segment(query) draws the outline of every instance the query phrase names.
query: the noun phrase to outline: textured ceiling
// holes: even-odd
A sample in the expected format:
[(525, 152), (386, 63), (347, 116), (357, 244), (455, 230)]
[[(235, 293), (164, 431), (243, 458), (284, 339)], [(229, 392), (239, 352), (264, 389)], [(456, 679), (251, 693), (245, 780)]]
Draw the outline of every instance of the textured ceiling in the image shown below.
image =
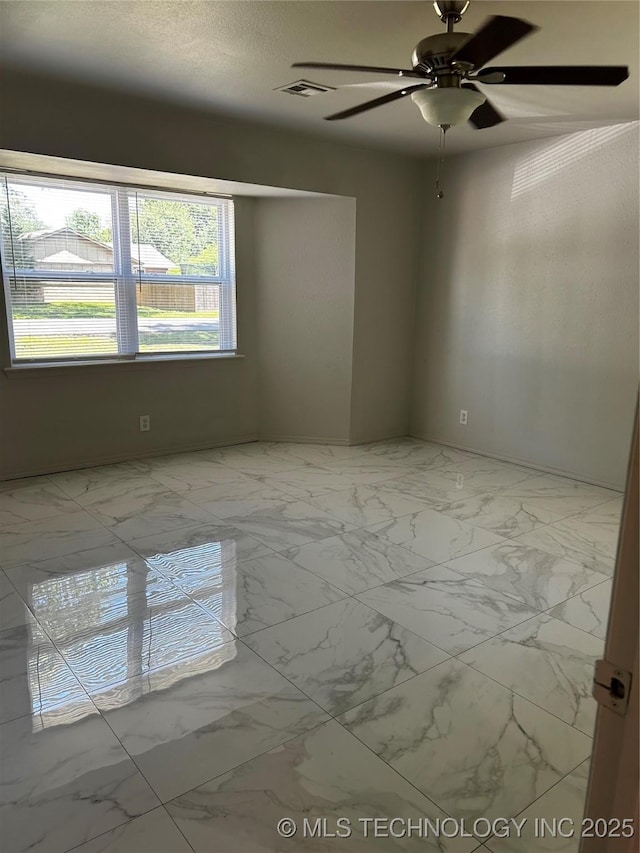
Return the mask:
[[(347, 140), (426, 154), (436, 151), (439, 132), (424, 123), (417, 108), (407, 99), (342, 122), (324, 123), (322, 116), (372, 98), (398, 85), (393, 79), (366, 75), (290, 69), (290, 62), (310, 60), (409, 67), (412, 49), (422, 37), (444, 30), (429, 1), (347, 2), (340, 0), (283, 2), (232, 0), (225, 2), (101, 2), (3, 0), (0, 4), (0, 53), (6, 63), (162, 96), (169, 99)], [(450, 150), (471, 150), (638, 119), (639, 28), (637, 0), (586, 2), (582, 0), (475, 0), (457, 30), (472, 32), (489, 14), (516, 15), (540, 26), (541, 30), (503, 54), (490, 64), (628, 64), (632, 77), (617, 88), (485, 86), (493, 102), (511, 120), (498, 127), (477, 131), (465, 126), (451, 130), (447, 143)], [(340, 89), (306, 99), (273, 91), (302, 77)], [(353, 85), (379, 81), (379, 88)]]

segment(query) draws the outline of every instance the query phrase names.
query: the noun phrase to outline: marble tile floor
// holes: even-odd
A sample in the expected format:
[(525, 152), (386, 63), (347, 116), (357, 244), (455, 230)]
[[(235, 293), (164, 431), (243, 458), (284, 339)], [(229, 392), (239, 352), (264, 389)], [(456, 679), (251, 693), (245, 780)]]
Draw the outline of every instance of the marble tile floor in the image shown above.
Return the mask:
[[(585, 794), (595, 711), (590, 693), (593, 662), (603, 651), (622, 496), (618, 492), (410, 438), (357, 447), (253, 443), (0, 483), (0, 848), (7, 853), (259, 853), (303, 851), (577, 852), (575, 841), (533, 838), (530, 830), (535, 817), (580, 817)], [(521, 838), (486, 834), (473, 821), (518, 817), (530, 823)], [(476, 829), (452, 835), (406, 829), (408, 820), (445, 821), (452, 818)], [(299, 828), (295, 838), (281, 837), (275, 828), (280, 818), (293, 818)], [(401, 819), (389, 833), (388, 819)]]

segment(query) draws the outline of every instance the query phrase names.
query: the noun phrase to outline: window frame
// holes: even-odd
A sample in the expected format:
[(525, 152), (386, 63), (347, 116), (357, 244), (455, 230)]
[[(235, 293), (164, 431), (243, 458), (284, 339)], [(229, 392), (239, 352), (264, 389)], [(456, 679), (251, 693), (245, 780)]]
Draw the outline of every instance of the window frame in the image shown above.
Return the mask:
[[(106, 191), (111, 199), (113, 259), (113, 270), (105, 272), (79, 272), (59, 270), (33, 270), (15, 267), (15, 252), (12, 266), (8, 265), (3, 236), (0, 228), (0, 270), (2, 277), (10, 361), (9, 370), (70, 365), (93, 365), (103, 363), (166, 361), (238, 356), (235, 265), (235, 213), (233, 196), (151, 186), (140, 183), (107, 182), (95, 179), (0, 168), (0, 180), (15, 185), (51, 187), (58, 183), (64, 184), (64, 188), (86, 191), (92, 186)], [(104, 282), (114, 286), (115, 317), (118, 352), (102, 354), (78, 354), (46, 357), (16, 358), (11, 291), (11, 283), (41, 281), (44, 276), (47, 281), (66, 281), (96, 283)], [(208, 203), (217, 208), (218, 242), (218, 275), (158, 274), (135, 271), (131, 252), (130, 201), (138, 193), (144, 198), (176, 201), (186, 203)], [(219, 285), (218, 349), (139, 351), (136, 286), (145, 283), (173, 286)]]

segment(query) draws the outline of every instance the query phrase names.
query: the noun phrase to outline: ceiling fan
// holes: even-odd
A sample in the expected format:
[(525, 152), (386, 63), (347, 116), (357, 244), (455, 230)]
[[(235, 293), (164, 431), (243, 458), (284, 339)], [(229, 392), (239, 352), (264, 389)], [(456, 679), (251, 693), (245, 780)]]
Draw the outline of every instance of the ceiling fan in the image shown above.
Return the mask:
[(407, 80), (409, 86), (326, 117), (330, 121), (345, 119), (410, 95), (427, 122), (446, 131), (450, 127), (468, 120), (475, 129), (492, 127), (506, 120), (475, 85), (542, 85), (617, 86), (630, 76), (626, 66), (519, 66), (483, 67), (493, 58), (539, 28), (516, 17), (492, 16), (473, 34), (454, 32), (454, 25), (460, 22), (469, 5), (468, 0), (437, 1), (433, 3), (436, 12), (446, 27), (446, 32), (426, 37), (417, 44), (412, 55), (412, 67), (408, 69), (315, 62), (295, 62), (292, 67), (339, 70), (395, 75)]

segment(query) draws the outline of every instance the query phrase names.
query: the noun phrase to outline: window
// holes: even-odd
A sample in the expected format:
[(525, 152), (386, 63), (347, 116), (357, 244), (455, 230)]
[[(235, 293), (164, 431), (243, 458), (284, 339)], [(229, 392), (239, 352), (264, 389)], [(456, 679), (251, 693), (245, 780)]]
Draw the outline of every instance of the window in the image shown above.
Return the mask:
[(233, 203), (230, 199), (30, 175), (4, 174), (0, 196), (2, 272), (5, 289), (12, 360), (16, 363), (109, 359), (131, 359), (178, 353), (235, 352), (236, 343)]

